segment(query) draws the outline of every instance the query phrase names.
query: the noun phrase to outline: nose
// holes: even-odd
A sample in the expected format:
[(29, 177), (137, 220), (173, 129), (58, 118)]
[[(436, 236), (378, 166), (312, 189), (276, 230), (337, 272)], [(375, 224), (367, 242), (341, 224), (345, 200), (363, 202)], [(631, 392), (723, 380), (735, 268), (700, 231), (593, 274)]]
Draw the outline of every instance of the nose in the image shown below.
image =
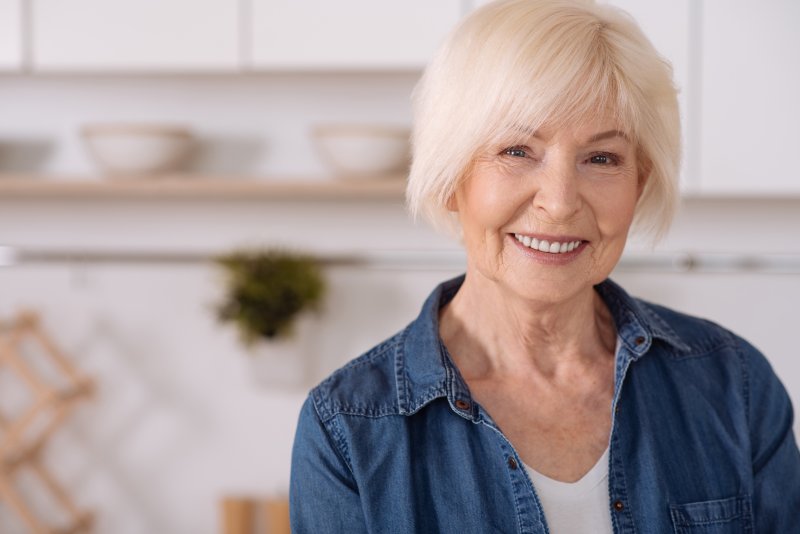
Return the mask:
[(544, 171), (538, 177), (538, 187), (533, 197), (533, 205), (538, 215), (554, 223), (570, 221), (580, 209), (581, 203), (578, 172), (573, 158), (565, 157), (554, 157), (545, 162)]

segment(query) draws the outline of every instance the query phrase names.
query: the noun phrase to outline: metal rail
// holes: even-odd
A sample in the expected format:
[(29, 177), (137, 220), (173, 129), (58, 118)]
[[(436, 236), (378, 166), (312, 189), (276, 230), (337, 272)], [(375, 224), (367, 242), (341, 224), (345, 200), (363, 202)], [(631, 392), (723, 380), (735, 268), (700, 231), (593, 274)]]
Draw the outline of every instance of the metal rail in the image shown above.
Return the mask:
[[(718, 254), (685, 252), (677, 253), (625, 254), (615, 270), (623, 272), (709, 273), (743, 273), (800, 274), (800, 255), (760, 254)], [(13, 267), (29, 265), (84, 265), (115, 264), (132, 265), (169, 264), (177, 265), (212, 263), (220, 254), (205, 252), (177, 251), (54, 249), (28, 249), (0, 246), (0, 267)], [(447, 250), (378, 250), (336, 254), (312, 253), (325, 267), (351, 267), (390, 270), (459, 270), (465, 267), (465, 254), (461, 249)]]

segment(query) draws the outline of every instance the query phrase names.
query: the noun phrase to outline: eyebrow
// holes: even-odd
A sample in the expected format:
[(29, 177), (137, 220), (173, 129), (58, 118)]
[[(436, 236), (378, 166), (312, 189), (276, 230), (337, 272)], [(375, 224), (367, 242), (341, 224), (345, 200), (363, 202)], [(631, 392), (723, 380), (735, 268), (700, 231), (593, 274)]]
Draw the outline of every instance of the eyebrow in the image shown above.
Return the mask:
[(596, 134), (590, 137), (587, 141), (587, 143), (591, 143), (599, 141), (616, 137), (620, 137), (626, 140), (626, 141), (630, 141), (628, 135), (623, 132), (619, 130), (610, 130), (600, 133)]

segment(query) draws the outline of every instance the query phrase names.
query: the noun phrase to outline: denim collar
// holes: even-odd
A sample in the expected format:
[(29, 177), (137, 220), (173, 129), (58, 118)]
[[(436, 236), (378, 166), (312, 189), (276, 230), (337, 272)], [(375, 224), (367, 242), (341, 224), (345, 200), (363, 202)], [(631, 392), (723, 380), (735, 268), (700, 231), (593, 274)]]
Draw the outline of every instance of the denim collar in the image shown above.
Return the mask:
[[(399, 406), (402, 414), (411, 415), (436, 398), (447, 397), (453, 410), (466, 418), (477, 420), (479, 413), (472, 400), (467, 386), (451, 359), (439, 335), (439, 309), (452, 299), (466, 278), (462, 275), (439, 285), (426, 300), (419, 316), (403, 333), (400, 342), (396, 345), (395, 366)], [(666, 322), (647, 306), (630, 296), (618, 285), (609, 278), (594, 287), (608, 307), (613, 317), (621, 344), (616, 363), (616, 381), (618, 389), (629, 363), (640, 358), (649, 351), (655, 340), (660, 340), (679, 352), (687, 352), (689, 348)]]

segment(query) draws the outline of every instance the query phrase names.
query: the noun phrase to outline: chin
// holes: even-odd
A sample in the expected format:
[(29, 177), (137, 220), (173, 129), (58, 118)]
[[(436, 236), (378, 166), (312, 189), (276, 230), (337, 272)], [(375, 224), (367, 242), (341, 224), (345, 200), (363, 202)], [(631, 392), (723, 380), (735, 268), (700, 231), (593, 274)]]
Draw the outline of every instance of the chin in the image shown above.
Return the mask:
[(580, 272), (552, 269), (527, 269), (513, 273), (507, 271), (504, 276), (495, 279), (508, 294), (533, 302), (556, 304), (568, 301), (584, 293), (589, 293), (593, 291), (593, 287), (606, 279), (610, 273), (612, 269)]

